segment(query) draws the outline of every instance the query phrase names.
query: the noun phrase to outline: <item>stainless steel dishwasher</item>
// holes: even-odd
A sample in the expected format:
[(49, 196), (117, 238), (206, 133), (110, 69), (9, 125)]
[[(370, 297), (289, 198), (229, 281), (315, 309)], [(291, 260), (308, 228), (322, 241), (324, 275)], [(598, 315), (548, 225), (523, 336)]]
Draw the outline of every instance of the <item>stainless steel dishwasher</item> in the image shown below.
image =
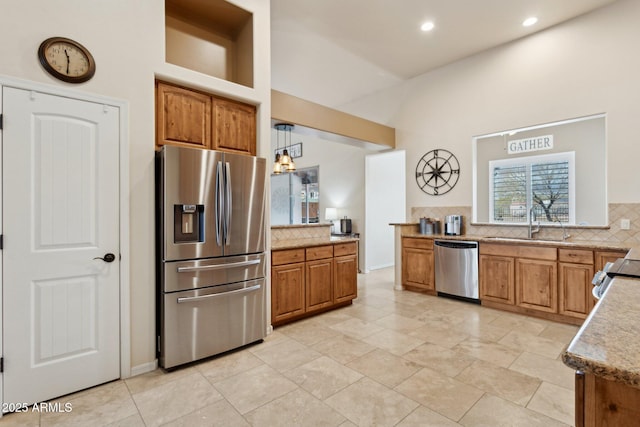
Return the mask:
[(448, 296), (473, 302), (479, 303), (478, 276), (478, 242), (450, 240), (435, 240), (434, 244), (435, 260), (435, 285), (438, 295)]

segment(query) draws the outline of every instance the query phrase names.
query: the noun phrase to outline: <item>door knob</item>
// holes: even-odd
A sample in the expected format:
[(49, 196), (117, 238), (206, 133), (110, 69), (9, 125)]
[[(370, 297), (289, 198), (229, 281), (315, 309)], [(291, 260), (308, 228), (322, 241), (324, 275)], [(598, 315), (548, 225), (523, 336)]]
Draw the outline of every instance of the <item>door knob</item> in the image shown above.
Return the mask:
[(115, 256), (113, 253), (108, 253), (103, 256), (105, 257), (96, 257), (92, 259), (96, 260), (94, 259), (100, 259), (104, 261), (105, 262), (110, 263), (114, 261), (116, 257)]

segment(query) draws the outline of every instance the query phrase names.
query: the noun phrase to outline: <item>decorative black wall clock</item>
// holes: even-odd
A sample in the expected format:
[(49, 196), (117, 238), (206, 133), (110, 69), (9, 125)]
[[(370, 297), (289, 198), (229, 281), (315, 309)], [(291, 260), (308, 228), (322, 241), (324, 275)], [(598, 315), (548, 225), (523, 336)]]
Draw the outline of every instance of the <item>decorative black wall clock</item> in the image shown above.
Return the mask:
[(435, 149), (426, 153), (419, 161), (416, 168), (416, 181), (421, 190), (430, 195), (441, 195), (450, 191), (456, 184), (459, 178), (460, 168), (457, 158), (452, 153), (447, 150), (441, 149)]

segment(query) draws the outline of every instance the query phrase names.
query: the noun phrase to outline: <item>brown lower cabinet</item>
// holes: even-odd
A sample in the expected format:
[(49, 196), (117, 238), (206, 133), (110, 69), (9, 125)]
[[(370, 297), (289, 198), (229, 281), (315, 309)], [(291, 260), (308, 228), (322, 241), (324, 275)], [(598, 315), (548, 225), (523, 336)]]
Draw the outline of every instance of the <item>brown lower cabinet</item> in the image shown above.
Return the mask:
[(591, 293), (592, 289), (591, 281), (596, 270), (601, 268), (605, 263), (625, 256), (626, 251), (596, 251), (580, 248), (562, 248), (492, 243), (480, 242), (479, 271), (480, 298), (483, 305), (568, 323), (579, 324), (587, 317), (596, 302)]
[(596, 271), (602, 270), (607, 262), (613, 262), (620, 258), (624, 258), (626, 255), (626, 251), (594, 251), (595, 263), (595, 267)]
[(347, 302), (353, 300), (357, 295), (357, 257), (354, 253), (353, 255), (337, 256), (334, 259), (333, 280), (334, 288), (334, 301), (337, 303)]
[(638, 426), (640, 422), (640, 390), (620, 382), (608, 380), (592, 374), (577, 371), (575, 385), (575, 427), (617, 426), (615, 427)]
[(435, 294), (435, 276), (434, 261), (433, 240), (420, 238), (402, 237), (402, 282), (403, 286), (409, 289), (414, 289), (431, 294)]
[(593, 287), (592, 282), (594, 274), (593, 265), (565, 263), (559, 262), (558, 267), (559, 310), (559, 313), (568, 316), (585, 319), (595, 304), (595, 300), (591, 292)]
[[(595, 271), (601, 270), (607, 262), (611, 262), (626, 255), (626, 251), (616, 250), (594, 250), (586, 248), (572, 248), (535, 245), (509, 244), (481, 241), (479, 247), (479, 292), (481, 303), (490, 307), (580, 325), (588, 315), (596, 302), (591, 293), (593, 287), (591, 283)], [(435, 294), (433, 238), (402, 236), (402, 283), (405, 288)]]
[[(551, 261), (547, 260), (516, 258), (515, 261), (516, 270), (515, 274), (516, 280), (516, 305), (522, 307), (550, 313), (557, 313), (558, 308), (557, 301), (557, 264), (555, 260)], [(551, 250), (555, 253), (555, 248)]]
[(558, 310), (557, 279), (557, 248), (520, 245), (510, 245), (491, 243), (480, 243), (479, 267), (480, 299), (484, 305), (532, 314), (537, 313), (547, 313), (556, 314)]
[(271, 289), (272, 311), (272, 321), (283, 321), (300, 315), (305, 313), (305, 256), (304, 249), (292, 249), (272, 252)]
[(271, 296), (271, 320), (273, 325), (278, 325), (330, 309), (349, 304), (357, 297), (357, 242), (347, 242), (312, 247), (272, 251)]
[(305, 286), (306, 295), (305, 304), (305, 308), (306, 312), (311, 312), (332, 306), (334, 302), (332, 281), (333, 271), (333, 245), (326, 245), (306, 249), (306, 262), (305, 266), (306, 272), (305, 277), (306, 281)]
[(595, 299), (592, 294), (592, 281), (594, 274), (594, 254), (592, 250), (576, 249), (561, 249), (557, 250), (559, 255), (558, 274), (559, 313), (564, 315), (581, 319), (585, 319), (595, 304)]
[(490, 255), (481, 254), (479, 257), (479, 263), (481, 267), (479, 271), (480, 295), (482, 300), (512, 305), (515, 305), (515, 260), (513, 257)]

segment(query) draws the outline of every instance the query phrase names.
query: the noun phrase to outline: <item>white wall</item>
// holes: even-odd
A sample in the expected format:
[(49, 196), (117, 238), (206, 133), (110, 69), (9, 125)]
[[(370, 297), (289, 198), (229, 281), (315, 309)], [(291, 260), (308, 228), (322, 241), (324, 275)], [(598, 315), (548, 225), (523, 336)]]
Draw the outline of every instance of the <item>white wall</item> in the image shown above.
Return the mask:
[(365, 160), (365, 175), (366, 189), (365, 193), (366, 221), (366, 237), (364, 254), (365, 262), (364, 272), (394, 265), (394, 230), (390, 223), (403, 223), (406, 216), (405, 201), (406, 197), (405, 180), (405, 153), (402, 149), (382, 153), (368, 155)]
[[(346, 216), (352, 220), (352, 232), (361, 234), (361, 249), (366, 237), (365, 222), (365, 156), (376, 151), (360, 147), (328, 140), (312, 135), (296, 133), (294, 128), (291, 138), (291, 144), (302, 142), (304, 156), (294, 159), (297, 169), (319, 165), (320, 220), (324, 222), (325, 207), (336, 207), (339, 219)], [(272, 128), (271, 153), (267, 156), (270, 166), (274, 160), (274, 152), (277, 142), (276, 130)], [(363, 258), (360, 256), (360, 269), (363, 269)], [(284, 147), (281, 136), (280, 148)], [(339, 220), (335, 222), (339, 230)]]
[(89, 82), (72, 87), (77, 90), (121, 99), (129, 102), (130, 174), (131, 280), (131, 364), (134, 369), (143, 369), (155, 360), (154, 161), (154, 78), (159, 77), (242, 100), (258, 106), (258, 155), (267, 155), (269, 151), (270, 107), (270, 3), (264, 0), (233, 0), (234, 3), (254, 14), (254, 88), (246, 87), (184, 69), (164, 62), (164, 0), (120, 0), (98, 1), (74, 0), (35, 0), (22, 2), (3, 1), (0, 16), (0, 74), (60, 86), (72, 86), (54, 79), (44, 72), (38, 61), (36, 53), (40, 43), (51, 36), (63, 36), (77, 40), (91, 51), (96, 61), (96, 75)]
[[(441, 68), (413, 79), (402, 85), (344, 106), (345, 111), (387, 124), (397, 129), (397, 148), (407, 150), (407, 206), (470, 206), (472, 201), (472, 136), (597, 113), (607, 113), (607, 134), (608, 202), (613, 203), (640, 202), (639, 174), (637, 164), (640, 154), (638, 118), (640, 114), (640, 56), (637, 52), (640, 38), (640, 2), (636, 0), (620, 0), (607, 7), (534, 35)], [(449, 149), (458, 157), (461, 167), (460, 181), (454, 189), (445, 195), (435, 197), (425, 195), (417, 186), (413, 175), (418, 159), (429, 150), (440, 147)]]

